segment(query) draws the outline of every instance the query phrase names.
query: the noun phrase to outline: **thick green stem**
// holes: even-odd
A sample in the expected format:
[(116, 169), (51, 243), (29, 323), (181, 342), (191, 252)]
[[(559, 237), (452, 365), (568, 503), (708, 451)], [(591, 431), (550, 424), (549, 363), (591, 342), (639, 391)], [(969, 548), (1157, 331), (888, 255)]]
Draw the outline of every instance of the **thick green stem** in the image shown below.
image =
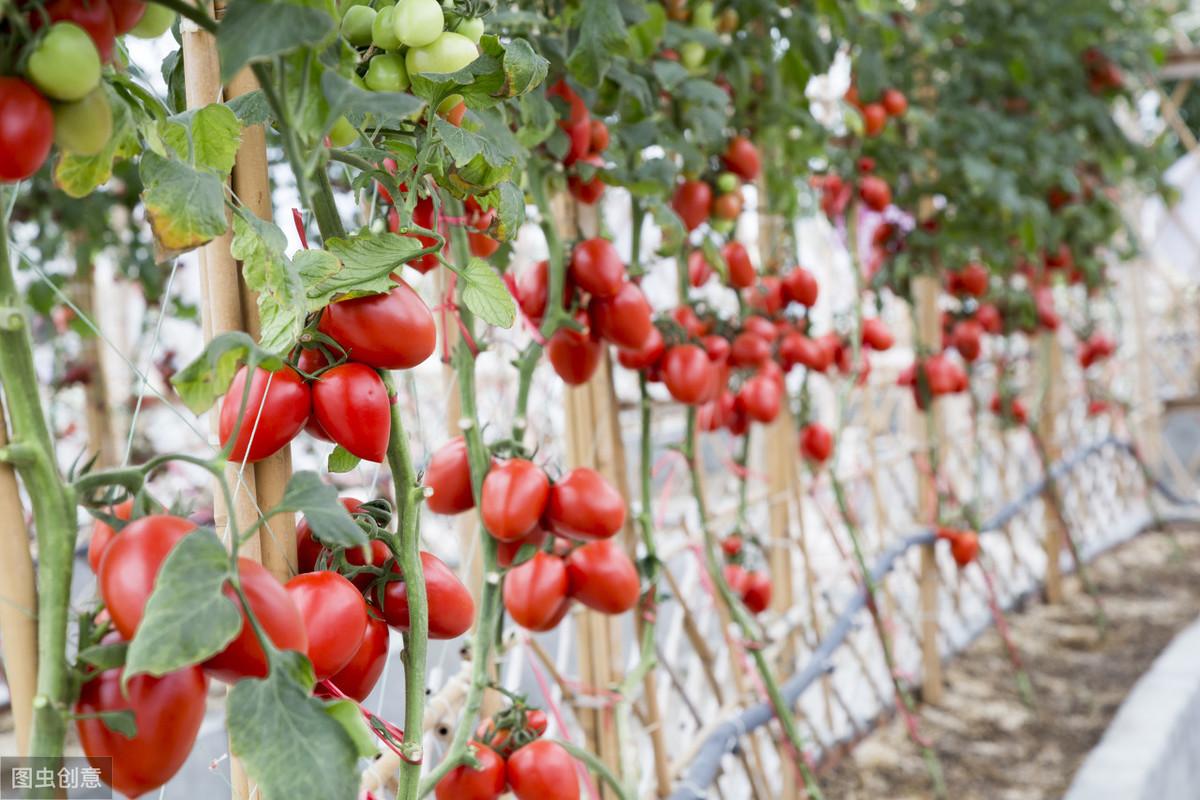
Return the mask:
[(566, 311), (562, 307), (562, 299), (566, 276), (566, 261), (562, 243), (555, 225), (551, 207), (546, 194), (545, 176), (532, 158), (528, 170), (528, 182), (531, 195), (539, 211), (540, 225), (547, 242), (549, 267), (548, 272), (547, 301), (544, 319), (541, 326), (541, 335), (548, 340), (567, 317)]
[(57, 758), (62, 756), (66, 725), (66, 712), (71, 702), (69, 672), (66, 653), (72, 571), (76, 534), (74, 490), (63, 482), (57, 468), (54, 448), (43, 412), (29, 331), (20, 293), (15, 283), (8, 241), (8, 221), (13, 189), (0, 190), (0, 307), (9, 310), (0, 331), (0, 382), (4, 390), (10, 424), (12, 446), (28, 454), (15, 464), (32, 504), (38, 545), (38, 650), (37, 693), (33, 700), (33, 720), (30, 755)]
[[(404, 578), (409, 612), (409, 629), (404, 638), (403, 661), (405, 669), (405, 740), (402, 746), (406, 756), (400, 767), (398, 800), (414, 800), (418, 796), (423, 752), (420, 733), (423, 729), (428, 631), (428, 610), (425, 584), (420, 556), (419, 524), (420, 502), (423, 494), (414, 469), (399, 404), (394, 401), (391, 406), (391, 428), (387, 452), (387, 461), (392, 474), (397, 506), (399, 536), (395, 549), (399, 565)], [(384, 374), (389, 394), (395, 398), (396, 390), (390, 374)]]
[[(717, 543), (708, 523), (707, 511), (695, 449), (696, 427), (696, 408), (688, 407), (686, 437), (681, 449), (687, 463), (704, 541), (705, 563), (710, 578), (744, 637), (749, 640), (759, 640), (761, 632), (748, 611), (726, 581), (717, 558)], [(795, 752), (795, 762), (811, 800), (822, 800), (823, 796), (804, 755), (804, 741), (798, 729), (791, 709), (782, 694), (762, 649), (755, 646), (750, 651), (771, 704), (788, 740)]]

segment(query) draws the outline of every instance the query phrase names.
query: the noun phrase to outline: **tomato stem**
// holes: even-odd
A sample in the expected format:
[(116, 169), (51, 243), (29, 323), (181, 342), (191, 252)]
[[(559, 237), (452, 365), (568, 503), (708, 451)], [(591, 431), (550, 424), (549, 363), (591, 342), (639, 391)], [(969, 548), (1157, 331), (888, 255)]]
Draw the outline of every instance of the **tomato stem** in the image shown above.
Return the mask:
[[(423, 493), (414, 469), (399, 403), (391, 403), (391, 426), (387, 452), (387, 460), (394, 484), (399, 525), (397, 556), (404, 579), (409, 613), (409, 630), (403, 636), (404, 645), (402, 656), (405, 669), (405, 730), (409, 732), (402, 746), (406, 753), (400, 768), (398, 800), (414, 800), (418, 795), (421, 771), (423, 726), (428, 636), (428, 608), (425, 584), (420, 554), (419, 515)], [(396, 395), (396, 388), (390, 373), (385, 372), (383, 376), (389, 395)]]
[(563, 739), (550, 739), (577, 759), (585, 763), (587, 767), (611, 787), (618, 800), (633, 800), (636, 796), (627, 789), (613, 773), (609, 767), (595, 755), (589, 751)]
[[(75, 490), (60, 477), (48, 426), (42, 408), (32, 346), (25, 316), (12, 314), (8, 324), (0, 328), (0, 381), (3, 385), (11, 431), (11, 445), (24, 451), (26, 456), (13, 463), (23, 482), (33, 508), (38, 549), (38, 659), (30, 753), (36, 756), (60, 758), (66, 731), (65, 711), (72, 700), (70, 674), (66, 653), (71, 584), (76, 536)], [(15, 187), (0, 188), (0, 307), (22, 308), (22, 299), (13, 275), (8, 224)]]
[[(742, 602), (734, 593), (725, 578), (717, 558), (717, 543), (709, 525), (695, 445), (697, 437), (695, 406), (688, 406), (686, 436), (680, 448), (688, 466), (694, 498), (696, 502), (704, 544), (705, 563), (710, 578), (745, 638), (756, 641), (761, 638), (761, 631)], [(804, 741), (798, 729), (791, 709), (781, 692), (761, 647), (748, 648), (753, 659), (771, 704), (788, 740), (795, 752), (796, 762), (810, 800), (823, 800), (823, 796), (804, 755)]]

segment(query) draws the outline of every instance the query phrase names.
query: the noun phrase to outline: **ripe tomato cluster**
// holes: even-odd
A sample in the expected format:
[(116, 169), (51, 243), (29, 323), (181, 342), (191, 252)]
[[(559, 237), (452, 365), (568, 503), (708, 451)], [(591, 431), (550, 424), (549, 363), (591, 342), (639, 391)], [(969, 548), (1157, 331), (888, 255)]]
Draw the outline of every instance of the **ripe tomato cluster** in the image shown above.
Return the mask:
[(411, 369), (426, 360), (436, 348), (436, 328), (432, 313), (419, 295), (405, 282), (394, 276), (395, 286), (387, 292), (337, 301), (322, 310), (316, 329), (341, 351), (341, 359), (330, 364), (330, 349), (303, 349), (294, 363), (272, 373), (257, 367), (251, 378), (249, 368), (241, 367), (221, 403), (219, 433), (222, 447), (229, 447), (231, 460), (255, 462), (275, 454), (303, 430), (317, 438), (335, 442), (351, 454), (366, 461), (380, 462), (385, 458), (391, 427), (391, 400), (378, 370)]
[[(0, 183), (28, 179), (43, 165), (55, 143), (65, 153), (88, 157), (102, 152), (112, 138), (113, 118), (108, 91), (102, 81), (102, 70), (114, 60), (116, 37), (127, 34), (145, 39), (162, 35), (174, 19), (174, 11), (142, 0), (56, 0), (25, 12), (28, 27), (19, 30), (9, 22), (0, 22), (0, 37), (20, 48), (22, 54), (12, 62), (24, 65), (22, 75), (0, 75)], [(24, 30), (32, 31), (32, 35), (22, 42)]]
[(747, 569), (745, 565), (747, 558), (745, 543), (739, 534), (732, 534), (721, 540), (721, 548), (727, 562), (723, 568), (723, 576), (732, 591), (753, 614), (760, 614), (770, 606), (772, 594), (772, 584), (769, 574), (760, 570)]
[(884, 89), (878, 98), (869, 102), (864, 102), (856, 85), (852, 85), (844, 98), (862, 114), (864, 132), (869, 137), (878, 136), (884, 131), (889, 119), (902, 117), (908, 110), (908, 100), (902, 92), (895, 88)]
[[(566, 134), (568, 141), (567, 148), (561, 159), (562, 165), (568, 169), (568, 190), (577, 201), (589, 205), (596, 203), (603, 194), (605, 185), (600, 172), (606, 165), (602, 154), (609, 147), (610, 137), (608, 128), (602, 120), (592, 118), (585, 102), (563, 78), (549, 87), (546, 93), (549, 98), (555, 98), (564, 105), (562, 115), (558, 122), (559, 128)], [(589, 178), (584, 178), (584, 172), (578, 168), (582, 164), (588, 165)]]
[[(722, 170), (704, 177), (687, 179), (678, 184), (672, 199), (672, 206), (689, 232), (710, 221), (716, 231), (725, 234), (730, 233), (744, 206), (742, 183), (755, 181), (761, 171), (761, 158), (755, 145), (746, 137), (738, 135), (730, 139), (720, 159)], [(731, 281), (734, 268), (730, 265)]]
[(527, 711), (520, 727), (497, 727), (496, 719), (484, 721), (471, 745), (477, 763), (458, 766), (439, 781), (435, 789), (435, 797), (439, 800), (496, 800), (509, 790), (520, 800), (577, 800), (580, 796), (577, 762), (562, 746), (551, 740), (538, 738), (546, 731), (546, 717), (540, 710)]

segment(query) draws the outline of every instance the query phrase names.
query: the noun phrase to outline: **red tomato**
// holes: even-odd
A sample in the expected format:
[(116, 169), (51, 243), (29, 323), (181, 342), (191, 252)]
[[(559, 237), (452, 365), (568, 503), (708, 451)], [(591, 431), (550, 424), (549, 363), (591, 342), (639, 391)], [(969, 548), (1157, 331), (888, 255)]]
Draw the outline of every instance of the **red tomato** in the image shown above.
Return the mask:
[(104, 671), (84, 684), (74, 710), (79, 717), (129, 710), (133, 712), (137, 730), (133, 739), (112, 731), (97, 717), (77, 718), (75, 723), (83, 750), (92, 766), (99, 767), (105, 763), (100, 759), (111, 759), (112, 787), (126, 796), (138, 797), (161, 787), (179, 771), (191, 752), (204, 718), (208, 682), (200, 666), (191, 666), (159, 677), (143, 674), (134, 676), (128, 684), (126, 697), (121, 688), (122, 669), (117, 668)]
[(894, 337), (887, 325), (881, 319), (875, 318), (863, 320), (862, 327), (862, 341), (865, 346), (877, 351), (886, 351), (894, 345)]
[(750, 307), (768, 315), (774, 315), (783, 310), (785, 304), (782, 280), (778, 276), (763, 276), (757, 285), (744, 291), (745, 298)]
[[(278, 649), (304, 652), (307, 648), (307, 638), (303, 619), (284, 586), (260, 564), (245, 558), (238, 558), (239, 582), (254, 614), (269, 639)], [(236, 603), (243, 618), (240, 633), (225, 649), (204, 663), (205, 670), (214, 677), (231, 683), (245, 677), (265, 677), (268, 671), (267, 659), (236, 595), (231, 588), (225, 588), (225, 594)]]
[(324, 310), (318, 328), (345, 348), (353, 360), (380, 369), (409, 369), (425, 361), (436, 348), (436, 328), (432, 313), (417, 293), (403, 281), (386, 293), (335, 302)]
[(734, 534), (726, 537), (721, 542), (721, 549), (726, 556), (731, 558), (736, 556), (743, 550), (743, 539), (738, 535)]
[(546, 346), (547, 355), (555, 371), (563, 381), (569, 385), (580, 385), (586, 383), (596, 371), (603, 355), (603, 345), (586, 330), (576, 331), (566, 327), (560, 327), (549, 339)]
[(956, 273), (953, 273), (957, 287), (962, 293), (976, 297), (981, 297), (987, 292), (989, 281), (989, 273), (985, 266), (977, 262), (973, 262), (968, 264)]
[(350, 660), (334, 675), (328, 680), (342, 692), (360, 703), (365, 700), (374, 687), (382, 673), (387, 660), (390, 634), (390, 629), (385, 621), (376, 617), (368, 616), (366, 628), (361, 641)]
[(664, 355), (661, 364), (663, 380), (672, 397), (679, 402), (691, 405), (701, 403), (710, 389), (714, 374), (714, 368), (705, 351), (696, 345), (684, 344), (669, 348)]
[(745, 586), (748, 573), (742, 566), (735, 564), (728, 564), (724, 566), (722, 574), (726, 582), (734, 594), (741, 597)]
[(736, 336), (731, 344), (729, 363), (735, 367), (757, 367), (764, 363), (770, 358), (771, 352), (770, 343), (756, 333), (745, 331)]
[(903, 115), (907, 111), (908, 103), (906, 96), (900, 91), (894, 88), (888, 88), (883, 92), (881, 102), (888, 115), (894, 117)]
[(725, 244), (722, 249), (722, 255), (728, 268), (728, 279), (729, 285), (735, 288), (747, 288), (754, 285), (757, 275), (746, 248), (739, 241), (733, 240)]
[(825, 462), (832, 455), (833, 445), (833, 436), (826, 427), (819, 423), (809, 423), (801, 430), (801, 452), (804, 457), (818, 464)]
[(961, 568), (965, 567), (975, 560), (980, 548), (978, 536), (974, 531), (958, 531), (956, 536), (951, 539), (951, 553), (957, 565)]
[(980, 355), (983, 330), (979, 322), (971, 319), (964, 319), (956, 323), (951, 334), (951, 339), (954, 346), (966, 361), (971, 362), (975, 361)]
[(626, 275), (626, 268), (612, 242), (606, 239), (597, 237), (580, 241), (573, 249), (569, 266), (570, 275), (574, 283), (580, 288), (597, 297), (612, 297), (618, 293), (624, 283)]
[(1027, 422), (1028, 414), (1027, 409), (1021, 399), (1017, 397), (1010, 397), (1007, 403), (1002, 403), (1001, 395), (994, 395), (989, 406), (992, 413), (1010, 419), (1018, 425), (1023, 425)]
[(759, 373), (746, 380), (736, 396), (739, 403), (749, 417), (761, 423), (772, 423), (778, 416), (782, 407), (782, 386), (768, 374)]
[(14, 77), (0, 77), (0, 182), (13, 182), (27, 179), (37, 172), (48, 156), (53, 141), (54, 119), (51, 104), (30, 83)]
[(828, 369), (830, 363), (826, 350), (816, 341), (798, 332), (786, 335), (780, 345), (780, 355), (784, 362), (785, 368), (789, 369), (798, 364), (815, 371), (822, 372)]
[(304, 428), (312, 410), (312, 396), (308, 385), (297, 371), (287, 366), (273, 373), (257, 367), (252, 379), (240, 425), (238, 425), (248, 369), (244, 366), (239, 369), (223, 399), (220, 412), (219, 435), (223, 447), (234, 441), (228, 458), (235, 462), (257, 462), (270, 456), (282, 449)]
[(863, 107), (861, 111), (863, 118), (865, 132), (867, 136), (872, 137), (877, 136), (882, 133), (886, 126), (888, 115), (886, 110), (882, 104), (878, 103), (869, 103)]
[(782, 332), (790, 329), (790, 325), (785, 321), (781, 321), (778, 325), (763, 317), (755, 315), (747, 317), (743, 322), (743, 330), (753, 332), (769, 342), (774, 342)]
[(786, 298), (791, 301), (810, 308), (815, 305), (819, 294), (819, 286), (815, 277), (811, 272), (801, 267), (796, 267), (783, 277), (783, 291)]
[(97, 571), (99, 591), (115, 627), (124, 639), (131, 640), (135, 634), (161, 566), (177, 543), (196, 526), (188, 520), (168, 515), (150, 515), (130, 523), (105, 548)]
[(146, 4), (141, 0), (107, 0), (114, 21), (115, 35), (124, 35), (134, 28), (145, 14)]
[(725, 391), (716, 399), (705, 403), (697, 409), (697, 426), (701, 431), (712, 432), (728, 425), (738, 411), (735, 407), (736, 399), (731, 392)]
[(988, 303), (983, 303), (975, 310), (975, 318), (983, 327), (986, 332), (994, 335), (1002, 333), (1003, 329), (1003, 322), (1002, 317), (998, 309), (994, 304)]
[(742, 193), (738, 191), (718, 195), (713, 204), (712, 214), (715, 218), (723, 220), (736, 220), (743, 210), (744, 200)]
[(665, 352), (665, 343), (661, 333), (656, 327), (652, 326), (646, 339), (640, 347), (635, 349), (620, 349), (617, 356), (619, 363), (627, 369), (639, 370), (651, 367), (657, 364)]
[[(430, 553), (422, 551), (420, 555), (426, 591), (428, 612), (429, 638), (439, 640), (456, 638), (469, 630), (473, 622), (475, 611), (474, 601), (469, 591), (446, 564)], [(406, 585), (403, 577), (386, 583), (384, 599), (383, 615), (388, 625), (400, 631), (408, 631), (410, 622)], [(393, 570), (399, 574), (399, 565), (394, 565)]]
[(568, 166), (588, 154), (592, 139), (592, 130), (590, 114), (584, 102), (564, 80), (560, 80), (548, 88), (547, 93), (548, 97), (558, 97), (567, 102), (569, 108), (568, 117), (559, 120), (559, 126), (570, 138), (571, 146), (562, 163)]
[[(522, 270), (517, 280), (517, 298), (523, 312), (531, 321), (540, 322), (546, 311), (549, 275), (549, 261), (539, 261)], [(565, 276), (561, 308), (570, 308), (572, 288), (569, 274)]]
[(503, 794), (506, 786), (505, 765), (503, 758), (490, 748), (478, 742), (472, 742), (471, 745), (479, 762), (479, 768), (464, 764), (457, 767), (447, 773), (435, 786), (435, 797), (439, 800), (495, 800)]
[(571, 596), (588, 607), (600, 612), (612, 615), (624, 613), (636, 606), (640, 593), (640, 580), (637, 568), (631, 558), (612, 540), (603, 540), (588, 543), (574, 550), (565, 560)]
[(288, 581), (285, 588), (298, 609), (303, 620), (307, 638), (306, 654), (311, 662), (317, 679), (322, 680), (333, 676), (346, 666), (357, 651), (366, 631), (368, 615), (366, 604), (360, 591), (345, 577), (333, 571), (321, 571), (297, 575)]
[(746, 573), (741, 592), (741, 598), (748, 610), (755, 614), (759, 614), (769, 608), (772, 595), (772, 584), (769, 576), (765, 573), (757, 571), (751, 571)]
[(549, 534), (546, 530), (540, 527), (535, 527), (533, 531), (521, 539), (510, 542), (498, 542), (497, 553), (498, 564), (502, 567), (510, 567), (520, 551), (526, 545), (541, 546)]
[(742, 136), (736, 136), (730, 139), (722, 159), (725, 169), (738, 175), (743, 181), (750, 182), (754, 181), (760, 173), (761, 167), (761, 161), (758, 150), (750, 140)]
[(518, 800), (579, 800), (580, 793), (575, 761), (566, 750), (553, 741), (540, 739), (520, 748), (507, 761), (507, 782)]
[(705, 181), (695, 180), (689, 180), (682, 183), (677, 187), (672, 200), (672, 207), (684, 223), (685, 227), (690, 231), (707, 221), (711, 213), (713, 198), (711, 187)]
[(347, 451), (364, 460), (379, 463), (385, 459), (391, 428), (391, 405), (385, 385), (377, 372), (364, 364), (348, 362), (326, 371), (313, 383), (312, 400), (314, 414), (323, 431)]
[[(103, 0), (53, 0), (43, 9), (51, 22), (71, 21), (78, 25), (86, 31), (98, 50), (103, 63), (109, 63), (113, 57), (116, 33), (116, 25), (110, 5)], [(30, 15), (30, 25), (36, 30), (41, 26), (43, 19), (41, 14), (35, 12)]]
[(640, 348), (650, 336), (654, 328), (651, 308), (640, 288), (636, 284), (626, 281), (615, 295), (607, 298), (593, 297), (588, 306), (588, 312), (592, 331), (621, 348), (635, 349)]
[[(117, 533), (114, 528), (104, 521), (97, 519), (94, 523), (91, 537), (89, 542), (87, 556), (89, 565), (94, 573), (98, 573), (101, 559), (104, 551)], [(134, 499), (130, 498), (108, 509), (108, 513), (120, 520), (128, 521), (131, 517)]]
[(473, 508), (475, 504), (472, 486), (467, 446), (463, 435), (446, 442), (432, 457), (424, 475), (423, 485), (432, 490), (426, 499), (427, 507), (436, 514), (458, 514)]
[(505, 576), (503, 590), (503, 602), (508, 613), (517, 624), (532, 631), (546, 631), (552, 629), (562, 620), (570, 604), (569, 583), (566, 566), (560, 557), (539, 550), (531, 559), (512, 569)]
[(1058, 330), (1061, 320), (1056, 310), (1052, 291), (1047, 287), (1040, 287), (1034, 291), (1034, 296), (1039, 326), (1049, 331)]
[(689, 337), (697, 337), (705, 335), (708, 331), (709, 326), (698, 317), (690, 306), (683, 305), (675, 308), (672, 312), (672, 318), (682, 327)]
[(689, 281), (691, 286), (697, 288), (701, 287), (711, 278), (713, 271), (704, 254), (700, 249), (695, 249), (690, 252), (688, 258), (688, 267)]
[(494, 254), (500, 247), (500, 242), (487, 234), (472, 231), (468, 233), (469, 248), (473, 256), (480, 258), (488, 258)]
[[(586, 181), (574, 170), (568, 177), (568, 189), (571, 195), (579, 202), (587, 205), (591, 205), (597, 202), (603, 194), (605, 188), (605, 184), (599, 172), (595, 173), (592, 178)], [(589, 155), (579, 161), (587, 163), (599, 169), (606, 167), (604, 159), (596, 155)]]
[[(301, 518), (296, 527), (297, 545), (297, 564), (299, 573), (306, 573), (315, 571), (321, 555), (326, 549), (313, 535), (311, 529), (306, 520)], [(391, 555), (390, 548), (381, 540), (370, 540), (371, 565), (381, 567)], [(346, 561), (356, 566), (364, 566), (367, 562), (360, 547), (345, 549)], [(347, 497), (339, 500), (350, 514), (354, 514), (362, 504), (359, 500)], [(371, 575), (364, 574), (354, 578), (353, 582), (361, 589), (366, 588), (371, 581)]]
[(878, 176), (870, 175), (861, 178), (859, 182), (859, 195), (863, 202), (873, 211), (882, 212), (891, 204), (891, 190), (886, 181)]
[(492, 468), (488, 473), (482, 485), (480, 506), (482, 520), (489, 533), (499, 541), (513, 541), (523, 538), (532, 531), (545, 510), (550, 492), (549, 480), (540, 467), (525, 459), (514, 458)]
[(605, 477), (595, 470), (587, 467), (576, 467), (551, 487), (542, 520), (554, 534), (566, 537), (586, 541), (609, 538), (617, 533), (624, 525), (626, 514), (626, 505), (619, 492)]

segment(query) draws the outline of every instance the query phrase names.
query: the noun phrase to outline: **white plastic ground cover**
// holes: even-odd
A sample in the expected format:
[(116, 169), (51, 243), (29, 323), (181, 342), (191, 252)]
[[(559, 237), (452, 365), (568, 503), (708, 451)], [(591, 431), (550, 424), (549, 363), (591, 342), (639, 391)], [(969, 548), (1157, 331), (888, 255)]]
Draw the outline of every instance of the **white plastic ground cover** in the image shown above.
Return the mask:
[(1076, 775), (1064, 800), (1194, 800), (1200, 796), (1200, 759), (1195, 758), (1200, 749), (1200, 622), (1199, 618), (1176, 637), (1138, 682), (1123, 703), (1100, 743), (1093, 749)]

